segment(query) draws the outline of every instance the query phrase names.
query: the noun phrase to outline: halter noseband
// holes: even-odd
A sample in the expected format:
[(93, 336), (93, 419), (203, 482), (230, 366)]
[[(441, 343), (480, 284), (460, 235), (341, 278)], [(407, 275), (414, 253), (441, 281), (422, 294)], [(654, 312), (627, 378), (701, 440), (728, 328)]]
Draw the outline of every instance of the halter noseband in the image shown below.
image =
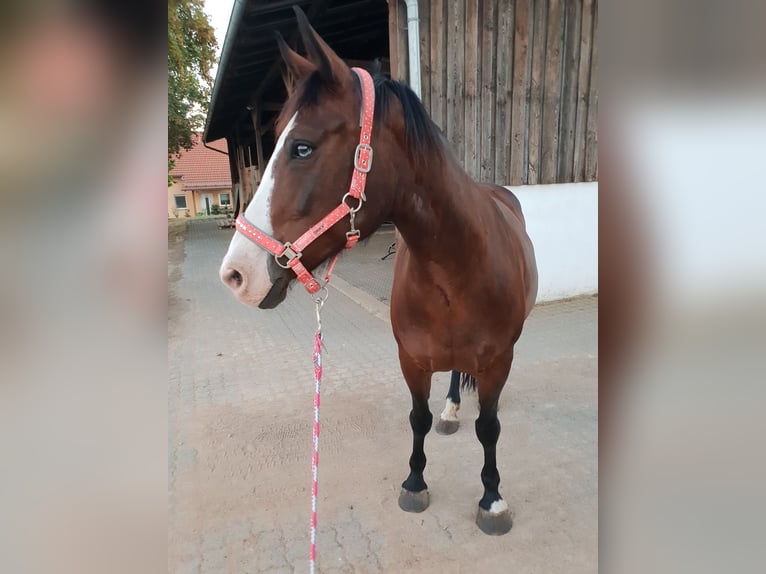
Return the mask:
[[(277, 264), (286, 269), (292, 269), (310, 294), (316, 294), (322, 287), (319, 283), (300, 261), (304, 250), (314, 241), (348, 214), (350, 219), (350, 230), (346, 234), (346, 244), (344, 249), (351, 249), (359, 240), (360, 232), (355, 226), (355, 215), (361, 208), (366, 199), (364, 192), (367, 174), (371, 169), (373, 153), (370, 143), (375, 103), (374, 85), (370, 74), (361, 68), (352, 68), (360, 80), (362, 95), (362, 105), (360, 115), (360, 141), (356, 148), (354, 158), (354, 169), (349, 190), (343, 197), (340, 204), (322, 219), (310, 228), (294, 242), (281, 242), (265, 233), (251, 223), (241, 213), (236, 220), (236, 229), (246, 237), (273, 255)], [(339, 255), (335, 255), (328, 271), (326, 281)], [(350, 198), (356, 199), (358, 203), (352, 207), (346, 202)]]

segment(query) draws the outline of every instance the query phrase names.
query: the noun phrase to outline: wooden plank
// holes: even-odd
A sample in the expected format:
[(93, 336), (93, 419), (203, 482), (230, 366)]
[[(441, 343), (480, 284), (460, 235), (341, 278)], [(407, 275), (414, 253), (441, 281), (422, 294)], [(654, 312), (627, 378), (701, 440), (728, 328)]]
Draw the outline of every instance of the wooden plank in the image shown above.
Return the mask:
[(242, 152), (241, 139), (241, 130), (238, 122), (234, 129), (234, 140), (235, 146), (229, 150), (230, 153), (234, 153), (236, 157), (237, 175), (237, 180), (240, 185), (240, 193), (242, 200), (242, 210), (246, 209), (249, 202), (247, 179), (244, 164), (244, 160)]
[(547, 36), (546, 43), (545, 79), (543, 105), (541, 152), (541, 174), (540, 183), (556, 183), (556, 178), (561, 96), (561, 70), (564, 15), (561, 4), (561, 0), (548, 0)]
[(457, 158), (465, 168), (464, 157), (465, 142), (464, 133), (464, 63), (465, 7), (465, 0), (453, 0), (449, 2), (447, 27), (447, 104), (446, 133)]
[(539, 183), (541, 174), (540, 169), (540, 151), (542, 128), (542, 119), (544, 83), (545, 48), (547, 36), (547, 6), (545, 0), (536, 0), (534, 4), (533, 17), (534, 26), (532, 32), (532, 59), (531, 66), (528, 147), (527, 184), (533, 185)]
[(232, 184), (236, 184), (239, 180), (238, 179), (239, 174), (238, 172), (236, 154), (230, 152), (236, 149), (236, 141), (232, 135), (228, 135), (226, 138), (227, 146), (227, 150), (229, 150), (228, 157)]
[(256, 167), (253, 160), (252, 153), (253, 153), (252, 146), (248, 146), (247, 150), (249, 158), (249, 165), (247, 168), (250, 179), (250, 184), (254, 195), (260, 183), (259, 171)]
[(585, 162), (585, 181), (598, 181), (598, 136), (597, 129), (598, 95), (597, 73), (598, 67), (598, 9), (596, 4), (594, 9), (592, 37), (591, 75), (589, 91), (588, 114), (586, 133)]
[(578, 68), (578, 80), (576, 114), (573, 159), (573, 181), (577, 182), (584, 181), (585, 155), (586, 140), (585, 136), (588, 110), (588, 98), (591, 76), (591, 66), (592, 30), (594, 6), (594, 0), (584, 0), (580, 38), (580, 54)]
[(245, 207), (250, 203), (254, 195), (254, 191), (252, 188), (252, 182), (246, 167), (244, 152), (244, 146), (240, 143), (238, 143), (237, 152), (240, 171), (240, 180), (243, 197), (245, 201)]
[(480, 144), (480, 181), (494, 182), (494, 164), (495, 134), (494, 123), (496, 99), (496, 15), (497, 11), (496, 0), (484, 0), (482, 7), (481, 50), (481, 121)]
[(255, 108), (251, 111), (251, 115), (255, 134), (256, 158), (256, 162), (258, 167), (259, 173), (263, 173), (265, 167), (264, 152), (263, 154), (262, 135), (261, 114), (260, 108)]
[(430, 51), (431, 21), (429, 0), (420, 0), (419, 5), (419, 24), (420, 46), (421, 84), (421, 100), (426, 110), (430, 112), (431, 88), (431, 68)]
[(496, 132), (495, 153), (495, 182), (500, 185), (507, 185), (510, 180), (510, 129), (512, 100), (511, 95), (512, 84), (513, 46), (513, 2), (499, 0), (497, 16), (498, 25), (497, 29), (496, 96), (496, 107), (495, 128)]
[(431, 26), (431, 51), (430, 60), (431, 82), (431, 118), (442, 130), (446, 132), (446, 50), (446, 0), (431, 0), (430, 12)]
[(480, 41), (478, 4), (476, 0), (466, 0), (464, 47), (465, 55), (464, 60), (465, 64), (464, 71), (465, 82), (464, 91), (464, 110), (465, 156), (464, 165), (467, 172), (475, 179), (479, 179), (480, 175), (479, 159), (480, 155), (480, 139), (481, 135), (480, 124), (481, 102), (479, 91), (479, 79)]
[(557, 182), (573, 182), (573, 158), (575, 142), (575, 129), (578, 83), (578, 67), (580, 56), (580, 32), (582, 16), (582, 0), (565, 3), (565, 36), (563, 42), (561, 112), (561, 117), (559, 129), (559, 143), (557, 165)]
[(237, 215), (239, 214), (242, 208), (241, 200), (241, 196), (239, 184), (239, 174), (237, 166), (236, 154), (231, 151), (236, 149), (236, 143), (232, 135), (228, 135), (226, 138), (231, 179), (232, 181), (232, 205)]
[(480, 162), (480, 181), (495, 182), (495, 144), (496, 140), (495, 127), (496, 83), (496, 54), (497, 26), (497, 0), (484, 0), (482, 8), (481, 69), (481, 99)]
[(392, 79), (399, 79), (399, 63), (398, 20), (397, 1), (388, 2), (389, 45), (390, 73)]
[(519, 185), (527, 181), (528, 146), (528, 112), (529, 90), (529, 35), (530, 19), (529, 0), (516, 0), (516, 9), (514, 17), (514, 41), (513, 64), (512, 94), (511, 137), (509, 184), (514, 185)]
[(410, 77), (408, 37), (406, 6), (404, 3), (397, 0), (395, 3), (397, 8), (397, 30), (398, 52), (399, 65), (398, 74), (398, 79), (410, 86)]

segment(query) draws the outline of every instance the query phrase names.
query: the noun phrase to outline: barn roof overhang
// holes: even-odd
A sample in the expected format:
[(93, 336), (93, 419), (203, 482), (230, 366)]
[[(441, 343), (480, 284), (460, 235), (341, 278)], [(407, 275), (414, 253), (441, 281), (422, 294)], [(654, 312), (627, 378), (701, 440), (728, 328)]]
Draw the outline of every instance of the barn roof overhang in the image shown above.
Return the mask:
[(296, 17), (292, 8), (296, 5), (303, 9), (315, 29), (341, 56), (364, 60), (371, 60), (382, 55), (380, 46), (385, 44), (385, 55), (388, 48), (388, 31), (380, 26), (381, 20), (387, 21), (388, 0), (235, 0), (220, 57), (205, 126), (204, 141), (209, 142), (232, 135), (238, 122), (256, 105), (272, 106), (286, 98), (280, 72), (281, 60), (273, 32), (279, 30), (291, 46), (296, 47), (298, 38)]

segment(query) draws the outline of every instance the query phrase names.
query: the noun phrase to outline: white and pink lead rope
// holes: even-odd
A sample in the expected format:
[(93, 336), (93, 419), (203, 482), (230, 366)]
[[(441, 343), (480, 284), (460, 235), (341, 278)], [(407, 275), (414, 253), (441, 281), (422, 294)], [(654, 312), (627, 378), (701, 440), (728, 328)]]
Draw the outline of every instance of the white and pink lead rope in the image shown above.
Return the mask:
[[(240, 213), (236, 221), (237, 231), (273, 255), (280, 266), (292, 269), (311, 295), (319, 294), (314, 300), (316, 304), (317, 327), (313, 357), (315, 374), (315, 385), (312, 472), (312, 509), (310, 539), (310, 572), (314, 574), (316, 567), (316, 548), (318, 469), (320, 386), (322, 374), (321, 350), (322, 342), (320, 311), (327, 297), (326, 287), (339, 254), (333, 257), (328, 268), (324, 286), (300, 262), (304, 249), (348, 214), (351, 229), (346, 234), (346, 243), (343, 249), (351, 249), (361, 237), (360, 230), (355, 227), (355, 215), (361, 208), (366, 200), (365, 191), (367, 175), (372, 168), (373, 150), (370, 144), (375, 110), (375, 94), (374, 83), (370, 74), (361, 68), (351, 68), (360, 80), (362, 95), (359, 121), (360, 137), (354, 155), (354, 167), (348, 192), (343, 196), (339, 205), (292, 243), (283, 243), (252, 224)], [(357, 205), (353, 207), (346, 202), (348, 198), (357, 200)], [(287, 263), (280, 262), (283, 257), (287, 259)]]
[[(374, 117), (375, 103), (374, 83), (370, 74), (361, 68), (351, 68), (360, 80), (362, 95), (359, 124), (360, 128), (360, 138), (354, 154), (354, 168), (348, 192), (343, 196), (339, 205), (292, 243), (283, 243), (253, 225), (240, 213), (237, 219), (237, 231), (273, 255), (280, 266), (292, 269), (311, 295), (315, 295), (317, 325), (313, 357), (315, 377), (312, 472), (312, 508), (310, 538), (310, 573), (315, 574), (316, 564), (318, 469), (320, 388), (322, 375), (322, 362), (321, 358), (322, 340), (320, 311), (327, 297), (326, 287), (339, 254), (333, 257), (326, 273), (324, 286), (300, 262), (304, 249), (348, 214), (351, 229), (346, 234), (345, 249), (350, 249), (357, 243), (361, 235), (360, 230), (355, 227), (355, 215), (361, 208), (366, 200), (365, 191), (367, 175), (372, 168), (373, 150), (370, 144)], [(346, 202), (349, 198), (357, 200), (357, 205), (353, 207)], [(281, 257), (287, 258), (287, 264), (280, 261)]]
[[(326, 299), (326, 289), (325, 298), (319, 297), (315, 300), (316, 310), (317, 328), (314, 339), (314, 351), (313, 356), (315, 383), (314, 405), (313, 440), (312, 471), (312, 490), (311, 513), (310, 542), (310, 573), (315, 574), (316, 568), (316, 548), (317, 512), (319, 445), (320, 423), (319, 417), (320, 401), (320, 390), (322, 375), (322, 342), (321, 319), (320, 313)], [(326, 278), (329, 280), (329, 271)]]

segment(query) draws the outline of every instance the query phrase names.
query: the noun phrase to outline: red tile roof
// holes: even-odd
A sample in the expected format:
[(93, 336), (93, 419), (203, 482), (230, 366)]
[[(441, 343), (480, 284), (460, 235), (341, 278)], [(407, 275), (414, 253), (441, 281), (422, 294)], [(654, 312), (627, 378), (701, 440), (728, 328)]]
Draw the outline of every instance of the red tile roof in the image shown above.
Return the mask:
[[(193, 134), (193, 147), (187, 151), (182, 149), (180, 154), (175, 160), (175, 165), (170, 174), (175, 177), (181, 177), (182, 189), (215, 188), (226, 188), (231, 187), (231, 177), (228, 156), (204, 147), (200, 134)], [(210, 143), (209, 146), (224, 152), (228, 151), (225, 138)]]

